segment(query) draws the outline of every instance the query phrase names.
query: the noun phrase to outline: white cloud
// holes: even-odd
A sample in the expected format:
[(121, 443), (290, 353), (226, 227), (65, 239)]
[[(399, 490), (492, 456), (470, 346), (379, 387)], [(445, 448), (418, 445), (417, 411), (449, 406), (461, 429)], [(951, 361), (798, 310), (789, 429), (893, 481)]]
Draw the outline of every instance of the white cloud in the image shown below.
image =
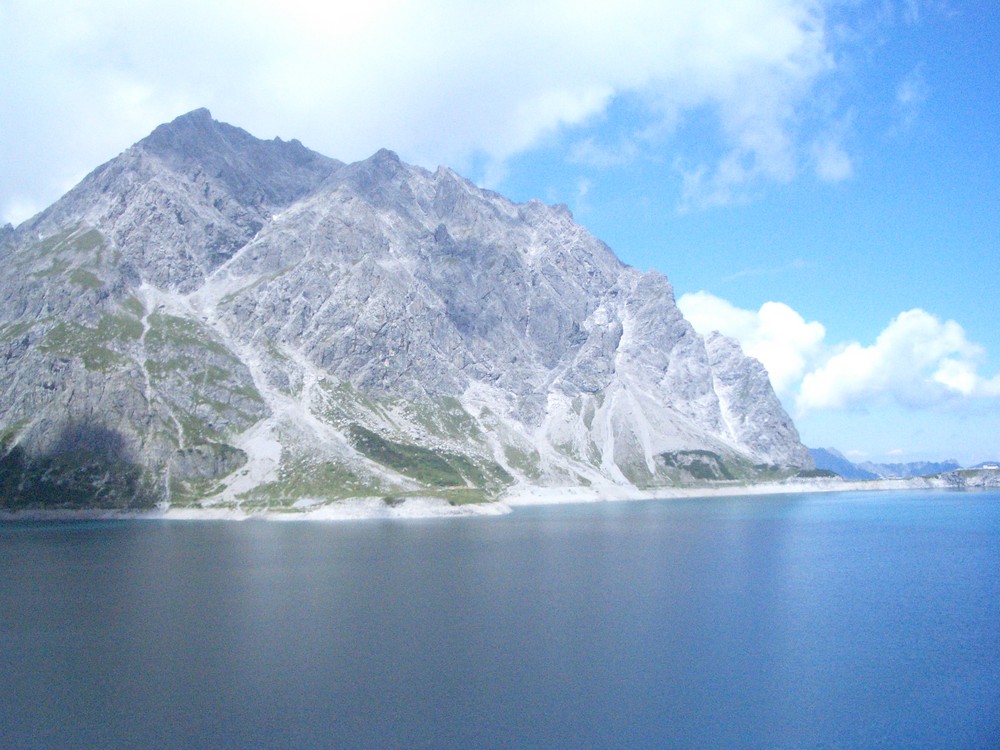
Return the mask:
[(899, 127), (905, 130), (913, 126), (929, 96), (930, 91), (924, 77), (922, 65), (916, 65), (900, 82), (897, 87), (895, 101), (900, 123)]
[(776, 393), (787, 394), (799, 382), (807, 368), (820, 353), (825, 335), (825, 328), (818, 322), (807, 322), (795, 311), (783, 302), (765, 302), (757, 312), (737, 308), (727, 301), (702, 291), (684, 295), (676, 302), (685, 316), (698, 332), (705, 334), (716, 331), (737, 339), (746, 353), (760, 360), (767, 370)]
[(735, 200), (763, 180), (791, 180), (808, 149), (797, 132), (797, 122), (815, 82), (832, 67), (821, 2), (814, 0), (623, 0), (616, 2), (541, 0), (488, 3), (458, 0), (347, 2), (237, 0), (158, 2), (151, 0), (54, 0), (46, 3), (4, 2), (0, 22), (0, 116), (5, 124), (0, 150), (6, 173), (0, 186), (0, 206), (17, 194), (24, 200), (43, 204), (53, 200), (54, 185), (99, 163), (164, 121), (197, 106), (208, 106), (216, 116), (264, 137), (280, 134), (342, 159), (363, 158), (384, 145), (425, 166), (486, 164), (487, 171), (502, 175), (502, 162), (566, 128), (585, 128), (597, 122), (620, 96), (633, 97), (647, 115), (616, 149), (619, 158), (630, 158), (630, 138), (658, 131), (667, 139), (691, 112), (709, 112), (717, 130), (717, 153), (686, 156), (686, 201), (693, 206)]
[(853, 176), (853, 161), (842, 144), (844, 127), (839, 128), (832, 129), (815, 140), (811, 148), (814, 169), (817, 176), (825, 182), (841, 182)]
[(867, 346), (854, 342), (843, 346), (821, 366), (804, 376), (797, 400), (800, 411), (855, 408), (892, 400), (910, 408), (929, 408), (972, 397), (1000, 397), (1000, 376), (989, 379), (980, 376), (977, 370), (984, 353), (980, 346), (968, 340), (962, 327), (954, 321), (943, 321), (919, 308), (900, 313), (879, 335), (874, 344)]
[(918, 308), (904, 312), (891, 321), (870, 346), (850, 341), (833, 347), (825, 342), (826, 329), (819, 321), (806, 322), (800, 314), (783, 303), (767, 302), (756, 311), (742, 309), (706, 292), (682, 295), (676, 303), (698, 332), (705, 334), (715, 330), (737, 339), (747, 354), (758, 358), (767, 369), (777, 394), (792, 398), (800, 415), (820, 411), (868, 408), (891, 403), (912, 409), (936, 408), (976, 399), (1000, 399), (1000, 374), (988, 379), (978, 372), (985, 353), (980, 345), (968, 340), (963, 328), (955, 321), (944, 321)]

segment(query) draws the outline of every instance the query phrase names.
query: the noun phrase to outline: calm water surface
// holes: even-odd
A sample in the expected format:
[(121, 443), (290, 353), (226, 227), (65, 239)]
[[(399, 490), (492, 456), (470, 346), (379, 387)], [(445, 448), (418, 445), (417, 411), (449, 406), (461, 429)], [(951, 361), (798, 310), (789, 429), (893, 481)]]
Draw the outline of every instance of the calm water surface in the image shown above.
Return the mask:
[(30, 523), (0, 525), (0, 748), (1000, 748), (1000, 493), (909, 492), (626, 503), (522, 509), (505, 518), (312, 524), (197, 522)]

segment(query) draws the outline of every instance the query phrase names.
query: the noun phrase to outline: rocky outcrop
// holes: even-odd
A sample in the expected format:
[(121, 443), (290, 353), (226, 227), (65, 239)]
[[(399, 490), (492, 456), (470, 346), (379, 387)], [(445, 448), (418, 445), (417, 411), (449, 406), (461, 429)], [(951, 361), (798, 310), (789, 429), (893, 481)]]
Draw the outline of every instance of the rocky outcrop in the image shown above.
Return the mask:
[(1000, 488), (1000, 470), (994, 469), (966, 469), (949, 471), (929, 478), (937, 486), (959, 489), (995, 489)]
[(733, 438), (740, 444), (750, 446), (759, 460), (784, 465), (807, 467), (813, 463), (808, 450), (799, 442), (797, 430), (778, 400), (771, 386), (767, 372), (758, 360), (745, 356), (735, 340), (715, 332), (705, 339), (716, 393), (719, 399), (724, 421)]
[(43, 451), (68, 421), (97, 422), (121, 435), (129, 463), (167, 500), (272, 504), (311, 498), (436, 494), (455, 502), (492, 497), (512, 484), (658, 487), (756, 465), (790, 472), (813, 465), (760, 366), (724, 337), (701, 338), (682, 317), (667, 278), (626, 267), (562, 207), (513, 203), (441, 167), (434, 173), (404, 163), (389, 150), (350, 166), (313, 153), (295, 141), (261, 141), (198, 110), (169, 123), (94, 172), (51, 208), (1, 237), (6, 261), (0, 269), (0, 414), (5, 450)]

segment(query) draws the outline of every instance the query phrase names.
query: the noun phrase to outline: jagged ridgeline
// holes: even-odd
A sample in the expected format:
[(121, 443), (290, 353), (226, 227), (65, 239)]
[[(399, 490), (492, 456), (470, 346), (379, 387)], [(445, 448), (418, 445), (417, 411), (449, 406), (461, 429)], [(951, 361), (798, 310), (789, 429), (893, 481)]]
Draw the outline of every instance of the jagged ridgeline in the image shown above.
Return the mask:
[(198, 110), (167, 124), (95, 171), (49, 209), (0, 237), (0, 502), (4, 507), (71, 506), (142, 507), (162, 502), (297, 506), (352, 497), (383, 497), (390, 505), (410, 496), (438, 496), (454, 503), (489, 500), (518, 485), (653, 488), (683, 483), (771, 478), (813, 465), (761, 366), (720, 335), (702, 339), (683, 318), (666, 277), (629, 268), (558, 206), (513, 203), (441, 167), (434, 173), (405, 164), (387, 150), (349, 166), (312, 152), (296, 141), (261, 141)]

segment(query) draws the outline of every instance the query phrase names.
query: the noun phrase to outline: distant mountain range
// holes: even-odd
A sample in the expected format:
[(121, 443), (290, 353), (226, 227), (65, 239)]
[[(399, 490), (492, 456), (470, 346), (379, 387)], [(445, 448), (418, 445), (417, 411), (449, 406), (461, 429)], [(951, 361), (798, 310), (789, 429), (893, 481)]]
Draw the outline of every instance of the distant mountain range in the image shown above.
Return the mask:
[(761, 366), (725, 336), (700, 337), (679, 312), (666, 277), (626, 266), (559, 206), (512, 202), (442, 167), (433, 173), (404, 163), (385, 149), (354, 165), (327, 158), (294, 141), (261, 140), (198, 109), (162, 127), (92, 173), (44, 212), (0, 236), (0, 504), (17, 507), (43, 504), (133, 507), (167, 502), (296, 507), (350, 497), (384, 498), (388, 504), (428, 494), (454, 503), (494, 498), (512, 486), (651, 488), (701, 481), (782, 477), (814, 465)]
[(870, 462), (853, 463), (837, 450), (832, 448), (824, 449), (809, 449), (817, 468), (833, 471), (848, 480), (868, 480), (884, 478), (906, 478), (928, 476), (954, 471), (962, 467), (953, 460), (941, 462), (921, 462), (882, 464)]

